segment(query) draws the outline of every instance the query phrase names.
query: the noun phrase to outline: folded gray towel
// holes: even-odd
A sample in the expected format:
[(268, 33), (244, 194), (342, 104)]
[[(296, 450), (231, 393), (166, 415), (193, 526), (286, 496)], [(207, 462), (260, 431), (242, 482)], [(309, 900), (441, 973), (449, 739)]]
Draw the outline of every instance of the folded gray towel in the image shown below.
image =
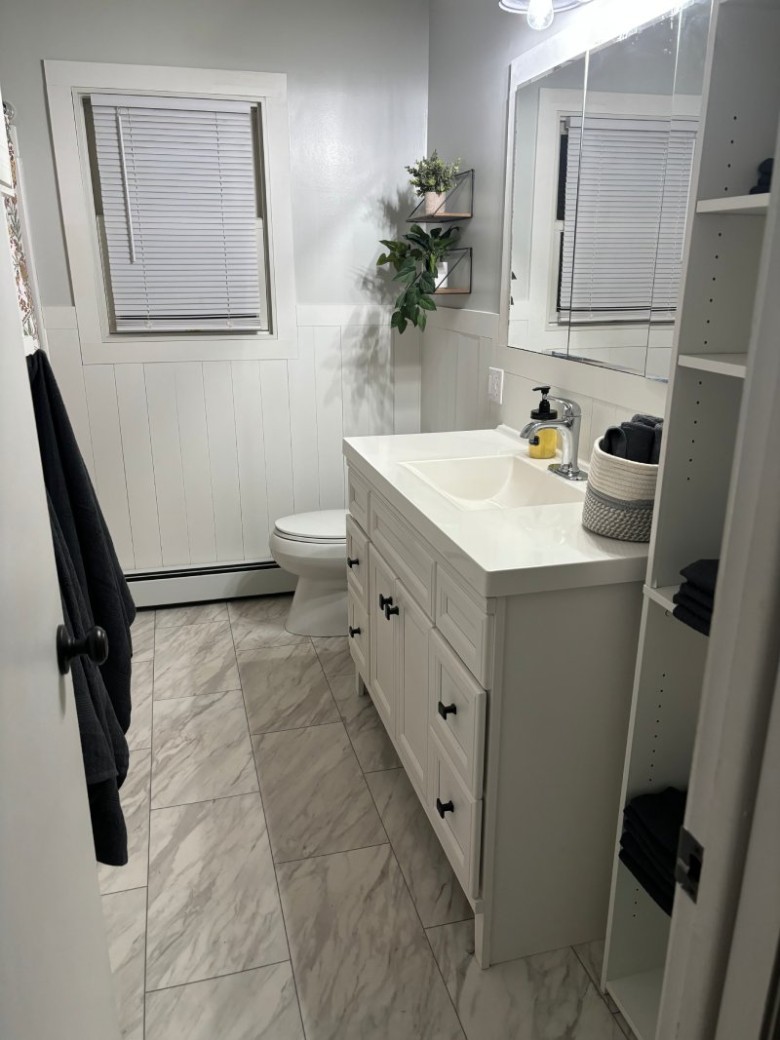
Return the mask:
[(654, 438), (649, 461), (653, 464), (659, 464), (663, 431), (663, 422), (656, 424), (654, 431)]
[(654, 429), (658, 424), (663, 425), (663, 419), (664, 418), (642, 413), (638, 413), (632, 416), (631, 422), (638, 423), (648, 426)]
[(616, 457), (642, 463), (650, 463), (655, 439), (655, 429), (643, 423), (630, 421), (622, 423), (619, 427), (609, 427), (605, 433), (600, 445), (603, 451)]

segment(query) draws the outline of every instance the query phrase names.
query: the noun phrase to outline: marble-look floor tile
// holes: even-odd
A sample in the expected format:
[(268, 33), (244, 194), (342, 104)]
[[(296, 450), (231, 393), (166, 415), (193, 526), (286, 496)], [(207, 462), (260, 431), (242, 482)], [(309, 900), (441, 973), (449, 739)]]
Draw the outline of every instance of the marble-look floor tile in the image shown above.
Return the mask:
[(258, 735), (253, 740), (271, 845), (276, 862), (353, 849), (386, 842), (385, 833), (343, 725), (339, 723)]
[(277, 964), (232, 975), (149, 993), (146, 1002), (146, 1040), (265, 1040), (304, 1040), (294, 983), (289, 962)]
[(397, 857), (422, 923), (426, 927), (460, 921), (472, 917), (472, 910), (431, 826), (411, 783), (403, 768), (368, 774), (366, 779), (388, 836)]
[(227, 604), (236, 650), (248, 650), (272, 646), (309, 644), (309, 638), (286, 632), (285, 623), (292, 600), (292, 595), (282, 595), (243, 600), (234, 600)]
[(347, 635), (343, 637), (314, 637), (312, 641), (326, 675), (331, 679), (350, 675), (354, 676), (355, 666), (349, 650)]
[(164, 628), (179, 627), (228, 620), (227, 605), (223, 602), (213, 602), (209, 603), (202, 603), (166, 608), (160, 608), (156, 610), (155, 624), (157, 629)]
[(238, 653), (238, 664), (251, 732), (255, 733), (296, 728), (338, 721), (339, 714), (324, 673), (315, 652), (310, 644), (268, 648)]
[(120, 868), (99, 863), (97, 868), (101, 893), (112, 893), (146, 886), (147, 882), (150, 794), (151, 749), (131, 751), (128, 774), (119, 794), (128, 834), (128, 863)]
[[(575, 952), (597, 990), (601, 991), (601, 977), (605, 947), (605, 940), (597, 940), (589, 943), (580, 944), (574, 947)], [(611, 997), (605, 993), (601, 994), (612, 1013), (616, 1013), (618, 1009)]]
[(121, 1037), (125, 1040), (144, 1040), (144, 964), (146, 921), (146, 888), (103, 895), (102, 904), (111, 967), (114, 983)]
[(526, 1040), (622, 1040), (619, 1028), (571, 948), (499, 964), (483, 971), (472, 956), (474, 932), (471, 921), (429, 929), (427, 934), (447, 986), (469, 1040), (506, 1040), (511, 1037)]
[(131, 715), (131, 724), (127, 734), (128, 747), (132, 750), (151, 747), (152, 739), (152, 710), (153, 688), (153, 660), (139, 661), (133, 658), (132, 664), (131, 697), (132, 708)]
[(375, 771), (391, 769), (400, 766), (400, 762), (390, 739), (369, 695), (359, 696), (356, 691), (354, 674), (331, 679), (330, 684), (338, 708), (362, 770), (367, 773)]
[(151, 817), (146, 989), (157, 989), (228, 974), (285, 960), (289, 956), (260, 796), (251, 794), (153, 811)]
[(138, 611), (131, 627), (131, 637), (133, 652), (133, 664), (143, 661), (149, 661), (153, 659), (155, 643), (155, 617), (156, 611)]
[(156, 808), (257, 791), (257, 781), (242, 695), (239, 691), (225, 693), (159, 701), (154, 704), (154, 747), (152, 759), (152, 807)]
[(155, 634), (154, 679), (154, 700), (209, 694), (240, 689), (240, 684), (230, 626), (227, 620), (172, 628), (157, 628)]
[(277, 869), (305, 1032), (310, 1040), (463, 1040), (463, 1034), (389, 844), (365, 849), (278, 865)]

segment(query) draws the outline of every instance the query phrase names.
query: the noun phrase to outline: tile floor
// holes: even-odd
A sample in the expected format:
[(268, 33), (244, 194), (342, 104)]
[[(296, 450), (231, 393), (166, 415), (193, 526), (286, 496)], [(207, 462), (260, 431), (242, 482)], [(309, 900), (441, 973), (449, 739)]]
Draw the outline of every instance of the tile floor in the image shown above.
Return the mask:
[(604, 944), (594, 943), (479, 970), (470, 953), (474, 934), (470, 910), (369, 699), (357, 697), (346, 639), (310, 639), (290, 635), (284, 628), (289, 596), (141, 612), (135, 624), (134, 718), (130, 733), (131, 767), (122, 795), (130, 838), (130, 862), (125, 868), (98, 868), (124, 1040), (622, 1040), (630, 1031), (599, 993), (596, 983)]

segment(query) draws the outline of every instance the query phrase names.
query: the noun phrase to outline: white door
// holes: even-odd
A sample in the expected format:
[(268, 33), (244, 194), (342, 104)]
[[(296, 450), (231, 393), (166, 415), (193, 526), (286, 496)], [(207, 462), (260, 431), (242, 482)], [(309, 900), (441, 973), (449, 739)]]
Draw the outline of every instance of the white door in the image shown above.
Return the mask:
[(389, 732), (394, 736), (396, 707), (395, 677), (396, 657), (395, 645), (396, 617), (385, 613), (385, 607), (389, 610), (395, 609), (395, 575), (372, 545), (370, 549), (369, 571), (370, 609), (370, 692), (375, 705)]
[(396, 584), (396, 594), (400, 612), (398, 618), (397, 689), (397, 744), (400, 757), (421, 798), (425, 800), (427, 795), (428, 707), (429, 672), (428, 639), (432, 624), (423, 611), (417, 606), (398, 580)]
[(102, 915), (71, 678), (58, 675), (54, 638), (62, 616), (38, 446), (11, 265), (8, 234), (0, 196), (0, 590), (0, 924), (0, 1037), (9, 1040), (115, 1040), (119, 1037)]

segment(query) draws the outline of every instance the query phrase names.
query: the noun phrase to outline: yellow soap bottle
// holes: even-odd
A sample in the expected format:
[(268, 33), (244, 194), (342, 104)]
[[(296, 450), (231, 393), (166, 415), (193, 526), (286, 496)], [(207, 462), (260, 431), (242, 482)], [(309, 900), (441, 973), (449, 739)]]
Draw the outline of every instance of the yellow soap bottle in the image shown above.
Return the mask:
[[(550, 459), (555, 457), (558, 437), (556, 429), (546, 429), (538, 432), (535, 437), (529, 438), (529, 457), (537, 459)], [(542, 396), (537, 408), (532, 410), (530, 414), (532, 420), (545, 421), (557, 419), (558, 414), (556, 410), (552, 408), (547, 398), (550, 391), (550, 386), (541, 386), (534, 388), (534, 392), (540, 392)]]

